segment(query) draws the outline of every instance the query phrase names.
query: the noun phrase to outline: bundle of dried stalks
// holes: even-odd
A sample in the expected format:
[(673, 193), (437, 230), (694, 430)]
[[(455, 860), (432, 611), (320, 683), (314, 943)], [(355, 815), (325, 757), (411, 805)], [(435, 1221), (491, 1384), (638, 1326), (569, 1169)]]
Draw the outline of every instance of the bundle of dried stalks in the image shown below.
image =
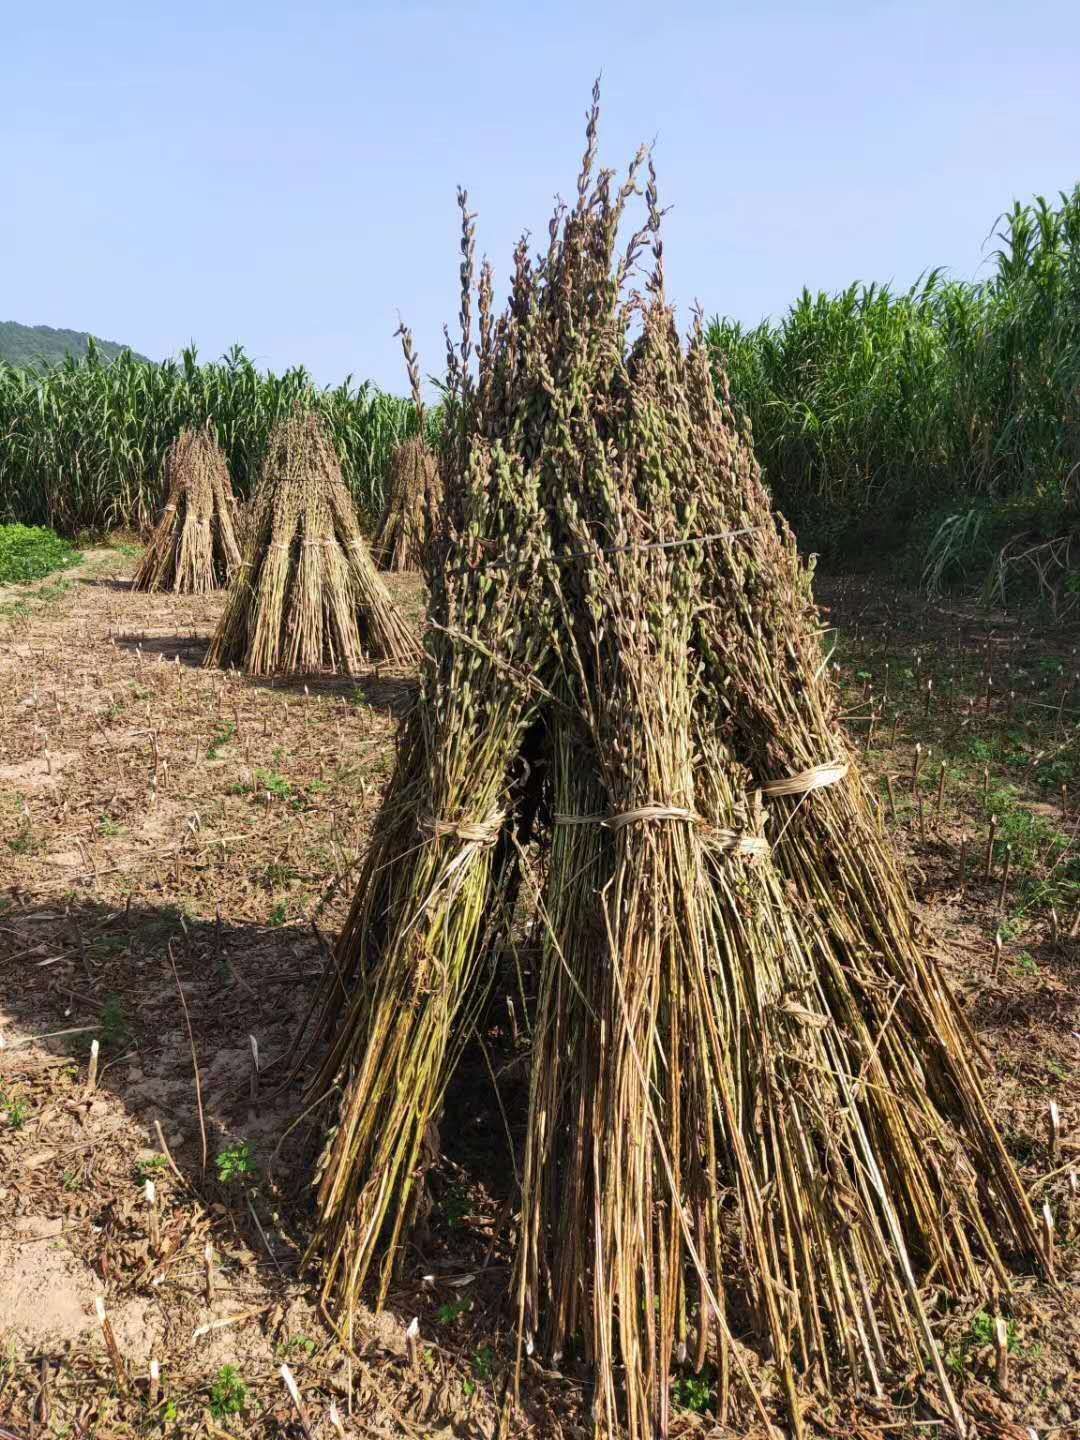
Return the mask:
[(218, 445), (211, 425), (195, 430), (184, 429), (166, 453), (164, 467), (167, 502), (134, 578), (133, 589), (141, 591), (171, 590), (186, 593), (206, 593), (228, 585), (240, 562), (240, 547), (237, 540), (238, 518), (225, 455)]
[[(515, 1284), (523, 1351), (578, 1355), (594, 1367), (596, 1426), (637, 1439), (667, 1432), (673, 1371), (712, 1375), (722, 1422), (780, 1406), (802, 1436), (805, 1388), (887, 1390), (891, 1379), (930, 1367), (960, 1432), (964, 1423), (939, 1351), (927, 1276), (942, 1296), (991, 1298), (1009, 1285), (1005, 1255), (1047, 1258), (1024, 1191), (987, 1113), (971, 1035), (927, 947), (915, 941), (912, 900), (879, 832), (838, 725), (805, 570), (767, 502), (748, 442), (714, 385), (700, 332), (683, 348), (664, 298), (660, 219), (650, 165), (646, 223), (619, 257), (615, 237), (647, 156), (639, 153), (623, 186), (595, 168), (596, 104), (574, 207), (553, 217), (547, 252), (534, 262), (519, 244), (507, 312), (495, 320), (487, 266), (473, 295), (473, 228), (464, 200), (463, 342), (450, 356), (443, 454), (447, 523), (431, 601), (431, 639), (422, 688), (348, 923), (328, 971), (315, 1093), (337, 1090), (341, 1107), (321, 1158), (316, 1248), (345, 1323), (373, 1266), (383, 1298), (422, 1183), (425, 1136), (495, 973), (491, 944), (520, 895), (532, 898), (540, 959)], [(654, 257), (644, 297), (624, 289), (644, 246)]]
[(391, 459), (387, 499), (373, 547), (383, 569), (394, 571), (424, 570), (428, 539), (428, 517), (437, 503), (438, 475), (436, 460), (421, 437), (413, 436), (396, 448)]
[(417, 656), (419, 645), (385, 589), (367, 549), (335, 452), (316, 416), (296, 413), (279, 423), (270, 436), (258, 488), (245, 529), (244, 551), (206, 660), (207, 665), (236, 666), (256, 675), (355, 670), (370, 659), (403, 663)]
[(425, 441), (425, 409), (421, 393), (419, 369), (409, 330), (402, 325), (400, 332), (411, 386), (419, 433), (397, 447), (391, 458), (386, 500), (373, 548), (383, 569), (394, 571), (426, 571), (431, 547), (441, 512), (441, 485), (436, 458)]

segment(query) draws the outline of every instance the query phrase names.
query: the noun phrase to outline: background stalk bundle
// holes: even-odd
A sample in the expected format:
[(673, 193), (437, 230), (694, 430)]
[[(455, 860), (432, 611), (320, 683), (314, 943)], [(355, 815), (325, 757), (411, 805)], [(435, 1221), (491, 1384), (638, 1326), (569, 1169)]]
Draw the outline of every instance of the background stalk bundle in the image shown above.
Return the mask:
[(379, 576), (364, 539), (334, 451), (318, 417), (299, 410), (275, 426), (268, 443), (258, 489), (245, 530), (244, 551), (205, 664), (237, 667), (253, 675), (359, 669), (366, 658), (404, 663), (415, 656), (418, 645)]

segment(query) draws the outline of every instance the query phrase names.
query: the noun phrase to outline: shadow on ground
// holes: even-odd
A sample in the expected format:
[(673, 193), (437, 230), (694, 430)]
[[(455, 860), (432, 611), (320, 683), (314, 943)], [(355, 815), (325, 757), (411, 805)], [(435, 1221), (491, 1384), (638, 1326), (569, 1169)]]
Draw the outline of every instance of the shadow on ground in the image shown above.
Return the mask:
[[(288, 694), (335, 696), (376, 709), (397, 717), (405, 713), (416, 695), (417, 681), (414, 670), (403, 673), (374, 666), (369, 670), (356, 674), (334, 675), (284, 675), (265, 677), (242, 676), (244, 683)], [(204, 666), (210, 642), (208, 636), (193, 634), (149, 634), (135, 631), (115, 636), (115, 644), (129, 653), (161, 658), (165, 663), (177, 663), (198, 669)]]

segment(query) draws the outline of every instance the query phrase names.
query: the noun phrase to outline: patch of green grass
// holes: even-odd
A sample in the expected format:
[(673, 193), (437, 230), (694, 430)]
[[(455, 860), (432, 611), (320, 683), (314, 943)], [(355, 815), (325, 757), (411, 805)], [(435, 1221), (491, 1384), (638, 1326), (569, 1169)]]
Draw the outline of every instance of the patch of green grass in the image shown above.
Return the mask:
[(57, 570), (77, 563), (82, 557), (53, 531), (44, 527), (34, 527), (17, 524), (0, 525), (0, 584), (23, 584), (37, 580)]
[(287, 799), (292, 793), (292, 785), (285, 777), (276, 771), (261, 771), (256, 771), (256, 780), (259, 786), (276, 798)]
[(130, 1039), (130, 1032), (120, 997), (114, 994), (107, 997), (102, 1008), (100, 1037), (103, 1048), (120, 1050)]
[(246, 1405), (247, 1388), (236, 1368), (230, 1365), (223, 1365), (217, 1373), (211, 1386), (210, 1395), (210, 1412), (215, 1419), (221, 1421), (228, 1417), (242, 1413)]
[(272, 889), (276, 886), (287, 884), (298, 877), (298, 873), (295, 867), (279, 862), (272, 862), (266, 866), (263, 875), (263, 880), (266, 887)]
[(250, 1147), (246, 1141), (238, 1141), (220, 1152), (215, 1158), (215, 1166), (219, 1180), (222, 1184), (229, 1185), (242, 1181), (254, 1179), (257, 1174), (257, 1170), (250, 1152)]
[(218, 759), (220, 749), (232, 741), (235, 737), (237, 732), (235, 723), (231, 722), (222, 727), (211, 739), (207, 752), (207, 759), (212, 760)]
[(8, 841), (8, 846), (13, 853), (21, 855), (29, 855), (35, 853), (38, 847), (38, 841), (28, 820), (23, 825), (18, 834)]

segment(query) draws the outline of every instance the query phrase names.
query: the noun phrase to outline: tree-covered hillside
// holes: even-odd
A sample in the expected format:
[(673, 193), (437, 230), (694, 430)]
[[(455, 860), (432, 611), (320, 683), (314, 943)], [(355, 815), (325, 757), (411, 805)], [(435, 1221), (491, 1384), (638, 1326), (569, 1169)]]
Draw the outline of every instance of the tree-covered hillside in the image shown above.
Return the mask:
[[(37, 362), (60, 363), (67, 355), (86, 356), (90, 337), (87, 333), (68, 329), (59, 329), (44, 325), (30, 326), (11, 321), (0, 321), (0, 360), (23, 367)], [(103, 340), (93, 337), (103, 357), (108, 360), (114, 359), (125, 347), (116, 342)]]

